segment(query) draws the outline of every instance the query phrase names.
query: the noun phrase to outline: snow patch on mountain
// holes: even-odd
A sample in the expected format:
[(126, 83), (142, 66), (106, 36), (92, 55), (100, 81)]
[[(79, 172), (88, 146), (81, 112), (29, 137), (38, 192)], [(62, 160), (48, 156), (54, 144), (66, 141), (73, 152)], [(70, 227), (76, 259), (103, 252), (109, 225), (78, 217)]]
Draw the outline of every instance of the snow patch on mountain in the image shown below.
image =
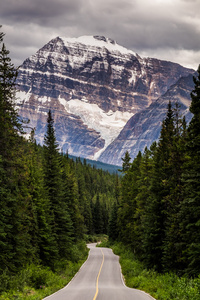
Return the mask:
[(29, 92), (20, 91), (20, 90), (16, 92), (16, 97), (15, 104), (17, 105), (21, 105), (26, 102), (28, 102), (32, 94), (29, 89)]
[(106, 112), (99, 108), (97, 104), (93, 104), (87, 103), (87, 99), (79, 100), (75, 99), (67, 101), (59, 96), (58, 100), (65, 108), (68, 113), (73, 114), (80, 117), (84, 124), (90, 128), (101, 134), (101, 136), (105, 141), (105, 147), (95, 154), (94, 160), (95, 158), (96, 160), (99, 156), (106, 148), (119, 134), (127, 122), (133, 115), (133, 113), (125, 112), (118, 111), (114, 112), (111, 110), (106, 113)]
[[(27, 102), (29, 102), (30, 99), (32, 95), (31, 90), (27, 91), (29, 92), (19, 91), (17, 91), (16, 94), (16, 102), (15, 100), (16, 105), (22, 105)], [(51, 98), (46, 96), (40, 97), (38, 96), (37, 98), (35, 95), (35, 99), (37, 99), (38, 103), (42, 105), (48, 102), (51, 102)]]
[(136, 56), (136, 53), (131, 50), (129, 50), (126, 48), (117, 44), (115, 41), (109, 38), (107, 38), (103, 36), (80, 36), (82, 37), (74, 38), (69, 38), (61, 37), (61, 38), (64, 42), (66, 46), (73, 44), (75, 44), (77, 48), (77, 44), (81, 44), (86, 45), (90, 47), (94, 47), (96, 52), (97, 49), (96, 48), (105, 48), (111, 52), (119, 52), (122, 54), (128, 55), (129, 54)]

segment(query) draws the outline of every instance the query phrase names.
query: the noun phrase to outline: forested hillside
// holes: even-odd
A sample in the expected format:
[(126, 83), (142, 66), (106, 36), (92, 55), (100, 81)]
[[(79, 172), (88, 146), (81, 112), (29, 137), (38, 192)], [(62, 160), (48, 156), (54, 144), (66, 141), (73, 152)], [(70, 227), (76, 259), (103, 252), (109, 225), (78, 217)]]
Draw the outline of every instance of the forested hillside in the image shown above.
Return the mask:
[(102, 233), (107, 233), (109, 214), (112, 205), (115, 201), (116, 187), (118, 183), (118, 176), (95, 168), (78, 159), (74, 160), (69, 158), (67, 154), (60, 152), (56, 141), (54, 127), (53, 112), (49, 111), (47, 118), (47, 129), (44, 138), (44, 147), (36, 145), (33, 128), (29, 140), (23, 138), (29, 124), (20, 118), (15, 108), (15, 93), (16, 89), (15, 82), (17, 75), (17, 71), (11, 62), (9, 54), (3, 42), (3, 34), (1, 34), (0, 69), (0, 216), (0, 291), (9, 287), (9, 278), (31, 264), (47, 266), (53, 270), (66, 261), (73, 261), (75, 245), (79, 245), (80, 241), (84, 239), (86, 235)]
[(167, 116), (162, 124), (162, 129), (158, 143), (153, 143), (149, 150), (146, 148), (143, 154), (139, 153), (132, 163), (130, 157), (128, 151), (123, 159), (123, 176), (122, 180), (120, 201), (114, 207), (112, 213), (112, 217), (109, 228), (110, 239), (119, 240), (130, 246), (137, 257), (144, 262), (147, 267), (152, 267), (161, 272), (173, 271), (179, 274), (185, 274), (195, 276), (200, 275), (200, 65), (198, 71), (198, 76), (193, 78), (195, 86), (191, 96), (192, 101), (190, 109), (193, 117), (189, 125), (187, 126), (184, 118), (181, 117), (178, 105), (172, 106), (169, 101)]

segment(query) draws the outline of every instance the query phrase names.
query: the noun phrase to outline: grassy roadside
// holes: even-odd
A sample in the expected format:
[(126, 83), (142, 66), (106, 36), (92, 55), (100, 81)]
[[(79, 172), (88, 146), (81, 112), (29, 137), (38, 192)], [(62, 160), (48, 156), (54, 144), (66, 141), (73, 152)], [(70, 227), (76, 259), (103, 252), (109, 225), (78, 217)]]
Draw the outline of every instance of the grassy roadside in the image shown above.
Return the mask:
[(108, 244), (110, 243), (105, 241), (100, 246), (104, 247), (108, 247), (112, 248), (114, 253), (120, 256), (120, 262), (125, 282), (128, 287), (139, 289), (145, 291), (153, 297), (158, 300), (196, 300), (200, 299), (200, 276), (194, 279), (190, 279), (186, 277), (179, 277), (175, 274), (171, 273), (159, 274), (153, 270), (147, 270), (142, 263), (138, 261), (134, 258), (134, 254), (121, 243)]
[(86, 248), (85, 241), (74, 246), (73, 253), (73, 260), (60, 262), (56, 269), (56, 272), (51, 271), (49, 268), (39, 265), (35, 265), (33, 264), (28, 266), (24, 269), (16, 276), (11, 277), (6, 274), (6, 272), (1, 276), (0, 281), (0, 300), (40, 300), (49, 295), (53, 293), (67, 285), (77, 272), (87, 258), (88, 254), (88, 249)]

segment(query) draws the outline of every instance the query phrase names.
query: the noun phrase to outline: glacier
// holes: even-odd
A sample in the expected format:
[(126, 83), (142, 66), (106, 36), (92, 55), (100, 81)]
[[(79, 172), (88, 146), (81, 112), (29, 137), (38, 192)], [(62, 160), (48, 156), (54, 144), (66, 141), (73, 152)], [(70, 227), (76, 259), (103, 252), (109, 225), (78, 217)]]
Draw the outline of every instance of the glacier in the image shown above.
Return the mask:
[(68, 113), (73, 114), (79, 116), (85, 125), (101, 134), (101, 138), (105, 140), (105, 146), (95, 154), (94, 159), (97, 160), (100, 155), (107, 147), (119, 134), (127, 122), (133, 115), (133, 113), (117, 111), (113, 112), (111, 109), (107, 113), (100, 108), (97, 104), (88, 103), (87, 99), (79, 100), (80, 99), (75, 99), (68, 101), (60, 97), (58, 99)]

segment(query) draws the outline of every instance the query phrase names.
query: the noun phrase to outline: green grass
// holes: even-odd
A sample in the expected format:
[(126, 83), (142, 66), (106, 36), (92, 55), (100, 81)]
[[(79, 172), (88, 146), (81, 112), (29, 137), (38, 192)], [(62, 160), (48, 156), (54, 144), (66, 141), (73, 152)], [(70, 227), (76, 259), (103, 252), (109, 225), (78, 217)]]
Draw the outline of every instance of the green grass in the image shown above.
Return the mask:
[[(62, 262), (57, 268), (57, 272), (52, 272), (49, 268), (42, 266), (31, 265), (21, 271), (17, 276), (9, 277), (5, 272), (0, 279), (0, 300), (40, 300), (62, 288), (70, 281), (77, 272), (87, 257), (88, 252), (85, 247), (84, 243), (80, 244), (82, 245), (74, 246), (73, 255), (73, 262), (69, 261)], [(194, 279), (190, 279), (186, 277), (179, 277), (174, 273), (159, 274), (153, 270), (147, 270), (142, 263), (135, 259), (134, 254), (121, 243), (116, 243), (110, 246), (106, 236), (100, 238), (104, 241), (100, 245), (106, 247), (110, 247), (113, 249), (114, 253), (120, 256), (120, 262), (126, 285), (132, 288), (136, 288), (145, 291), (158, 300), (200, 300), (200, 276)], [(99, 236), (97, 237), (88, 237), (88, 240), (99, 240)]]
[(33, 264), (22, 270), (15, 276), (11, 277), (6, 274), (6, 272), (1, 276), (0, 281), (0, 300), (40, 300), (49, 295), (57, 291), (67, 285), (77, 272), (83, 263), (86, 259), (88, 254), (88, 249), (86, 249), (85, 243), (81, 243), (78, 245), (74, 246), (73, 253), (73, 261), (66, 261), (60, 262), (55, 273), (48, 268), (40, 265), (35, 265)]
[(200, 300), (200, 275), (198, 278), (192, 279), (185, 277), (178, 277), (176, 274), (172, 273), (159, 274), (153, 270), (146, 269), (144, 265), (135, 258), (133, 253), (122, 244), (118, 243), (111, 245), (107, 242), (103, 242), (100, 246), (107, 247), (111, 247), (114, 253), (120, 256), (120, 262), (125, 282), (128, 287), (142, 290), (149, 294), (153, 297), (158, 300)]

